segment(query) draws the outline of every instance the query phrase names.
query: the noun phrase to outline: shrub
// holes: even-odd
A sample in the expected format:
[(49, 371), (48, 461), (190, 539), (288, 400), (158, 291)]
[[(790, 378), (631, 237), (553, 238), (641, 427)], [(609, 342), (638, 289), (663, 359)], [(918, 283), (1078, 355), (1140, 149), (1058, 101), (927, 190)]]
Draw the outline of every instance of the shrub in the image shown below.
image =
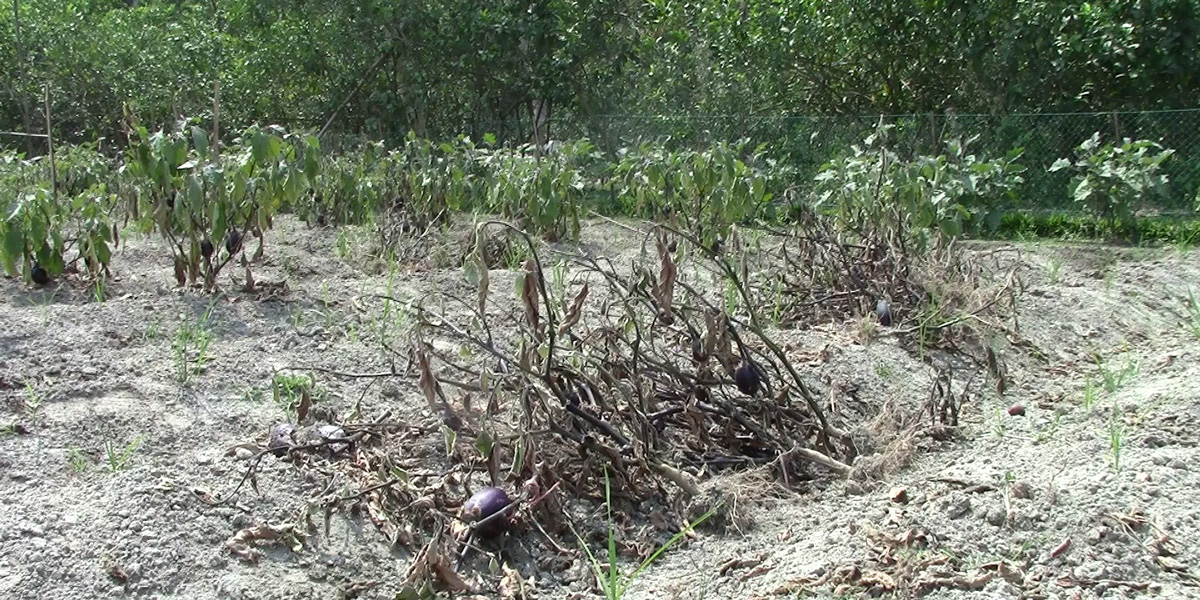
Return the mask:
[(1097, 217), (1131, 228), (1133, 243), (1139, 242), (1140, 234), (1135, 217), (1138, 204), (1152, 194), (1161, 193), (1168, 180), (1167, 175), (1162, 172), (1162, 165), (1175, 151), (1171, 149), (1164, 149), (1157, 143), (1147, 140), (1132, 141), (1126, 137), (1120, 145), (1101, 144), (1099, 131), (1077, 147), (1075, 161), (1062, 157), (1049, 168), (1051, 172), (1072, 168), (1075, 174), (1071, 182), (1073, 200)]
[(967, 225), (981, 221), (994, 229), (1002, 215), (995, 202), (1009, 193), (1023, 180), (1020, 175), (1024, 170), (1017, 162), (1022, 152), (1018, 149), (999, 159), (983, 159), (968, 152), (968, 147), (976, 138), (948, 141), (946, 153), (935, 157), (919, 156), (910, 160), (903, 159), (888, 147), (888, 135), (893, 126), (884, 125), (853, 148), (851, 156), (834, 160), (822, 166), (816, 177), (816, 208), (832, 217), (841, 229), (860, 233), (865, 238), (876, 237), (915, 244), (918, 249), (925, 249), (932, 241), (960, 236)]

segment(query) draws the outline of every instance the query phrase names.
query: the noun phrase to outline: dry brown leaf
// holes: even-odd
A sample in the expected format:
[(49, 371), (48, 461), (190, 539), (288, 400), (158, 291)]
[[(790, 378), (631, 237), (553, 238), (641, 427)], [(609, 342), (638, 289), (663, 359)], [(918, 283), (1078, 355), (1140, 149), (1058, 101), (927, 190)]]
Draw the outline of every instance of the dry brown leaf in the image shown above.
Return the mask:
[(519, 574), (516, 570), (509, 567), (507, 563), (503, 563), (501, 567), (503, 575), (499, 583), (499, 593), (502, 600), (525, 600), (526, 596), (524, 592), (524, 582)]
[(254, 547), (255, 542), (277, 542), (283, 539), (285, 535), (291, 533), (292, 525), (281, 525), (275, 526), (263, 524), (242, 529), (233, 535), (226, 543), (226, 547), (235, 555), (249, 562), (256, 562), (261, 556), (261, 552)]
[(414, 353), (418, 364), (419, 386), (423, 392), (431, 409), (436, 410), (439, 408), (437, 399), (438, 397), (438, 383), (432, 372), (428, 358), (419, 342), (414, 347)]
[(1051, 550), (1050, 555), (1052, 557), (1056, 557), (1064, 553), (1070, 548), (1072, 541), (1071, 537), (1067, 536), (1058, 546)]
[(668, 249), (665, 233), (660, 233), (657, 245), (661, 263), (659, 276), (654, 288), (654, 294), (660, 310), (660, 316), (665, 322), (669, 322), (673, 319), (672, 314), (672, 304), (674, 287), (676, 279), (676, 267), (671, 253)]
[(540, 319), (538, 303), (538, 292), (539, 286), (537, 265), (531, 256), (524, 264), (524, 277), (521, 297), (525, 309), (526, 323), (536, 335), (540, 333)]
[(558, 334), (561, 335), (565, 333), (580, 320), (583, 304), (587, 297), (589, 292), (589, 285), (585, 282), (581, 289), (574, 299), (569, 309), (563, 322), (558, 329)]
[(253, 293), (256, 288), (254, 279), (250, 269), (249, 265), (245, 265), (246, 280), (244, 286), (243, 291), (247, 293)]
[(486, 244), (485, 231), (481, 228), (477, 231), (476, 242), (476, 246), (473, 259), (475, 260), (479, 280), (477, 294), (477, 301), (479, 314), (482, 319), (485, 315), (486, 301), (490, 284), (488, 265), (484, 258), (484, 253)]
[(443, 584), (450, 590), (454, 592), (471, 592), (474, 588), (460, 576), (453, 568), (443, 536), (439, 533), (434, 536), (427, 548), (426, 558), (429, 566)]
[(886, 590), (894, 590), (896, 587), (896, 582), (894, 578), (886, 573), (875, 570), (868, 570), (863, 572), (859, 578), (859, 583), (864, 587), (870, 587), (878, 585)]
[(964, 590), (981, 590), (992, 580), (993, 576), (989, 572), (970, 576), (946, 577), (934, 577), (917, 580), (914, 586), (914, 592), (918, 595), (924, 595), (936, 589), (941, 588)]
[(995, 562), (984, 564), (979, 567), (979, 571), (994, 572), (998, 574), (1003, 578), (1011, 583), (1020, 583), (1025, 579), (1025, 575), (1023, 571), (1016, 566), (1005, 561), (995, 561)]
[(311, 398), (306, 388), (301, 388), (301, 398), (297, 408), (297, 422), (304, 422), (308, 415), (309, 410), (311, 406)]
[(174, 273), (179, 286), (182, 287), (186, 285), (187, 279), (186, 266), (183, 260), (177, 258), (175, 261)]
[(738, 580), (743, 583), (757, 577), (764, 575), (773, 571), (773, 567), (769, 567), (764, 565), (759, 565), (749, 572), (743, 575)]
[(1156, 561), (1164, 570), (1185, 573), (1189, 570), (1186, 564), (1174, 558), (1166, 556), (1156, 556)]
[(246, 450), (252, 453), (256, 454), (264, 450), (264, 448), (256, 444), (250, 443), (242, 443), (229, 447), (224, 454), (226, 456), (236, 456), (237, 450), (242, 449)]

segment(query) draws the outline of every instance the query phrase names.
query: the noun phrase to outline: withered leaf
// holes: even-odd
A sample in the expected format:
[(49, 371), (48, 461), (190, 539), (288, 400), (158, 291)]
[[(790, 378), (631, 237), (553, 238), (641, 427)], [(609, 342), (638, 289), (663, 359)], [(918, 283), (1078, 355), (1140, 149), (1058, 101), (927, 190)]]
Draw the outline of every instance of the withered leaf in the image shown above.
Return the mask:
[(582, 307), (589, 293), (589, 287), (586, 281), (574, 299), (563, 322), (559, 327), (558, 334), (561, 335), (565, 333), (572, 327), (579, 322), (581, 317)]
[(243, 529), (234, 534), (226, 543), (226, 547), (235, 555), (249, 562), (256, 562), (261, 556), (261, 552), (254, 547), (256, 542), (267, 542), (276, 543), (284, 539), (287, 534), (291, 533), (292, 525), (272, 525), (262, 524)]
[(182, 287), (186, 285), (187, 279), (186, 265), (182, 259), (176, 258), (175, 262), (174, 273), (179, 286)]
[(414, 353), (418, 363), (419, 385), (424, 394), (431, 409), (437, 410), (438, 406), (438, 383), (432, 372), (428, 358), (421, 344), (414, 344)]
[(303, 422), (307, 418), (311, 403), (311, 397), (307, 390), (308, 389), (301, 388), (301, 398), (297, 408), (297, 422)]
[(525, 310), (526, 323), (536, 335), (540, 332), (540, 319), (538, 301), (539, 275), (535, 261), (530, 257), (524, 264), (524, 275), (521, 297)]
[(504, 600), (523, 600), (527, 597), (524, 592), (524, 583), (519, 573), (514, 569), (510, 567), (507, 562), (501, 565), (503, 575), (499, 584), (499, 591), (500, 597)]
[(661, 263), (659, 277), (654, 289), (654, 294), (660, 310), (660, 314), (669, 319), (671, 315), (673, 294), (676, 277), (676, 268), (672, 254), (669, 250), (665, 235), (660, 233), (657, 245)]

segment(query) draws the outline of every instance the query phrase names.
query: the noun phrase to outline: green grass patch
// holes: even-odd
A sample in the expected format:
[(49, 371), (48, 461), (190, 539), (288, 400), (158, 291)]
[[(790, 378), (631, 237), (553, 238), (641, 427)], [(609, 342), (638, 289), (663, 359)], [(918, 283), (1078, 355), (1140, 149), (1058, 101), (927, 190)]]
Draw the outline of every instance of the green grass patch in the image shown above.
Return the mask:
[[(998, 227), (992, 233), (984, 233), (981, 237), (1009, 240), (1050, 239), (1121, 241), (1131, 239), (1132, 233), (1131, 226), (1084, 214), (1059, 212), (1051, 213), (1009, 212), (1003, 216)], [(1141, 244), (1171, 244), (1194, 245), (1200, 241), (1200, 219), (1190, 217), (1168, 216), (1140, 217), (1137, 221)]]

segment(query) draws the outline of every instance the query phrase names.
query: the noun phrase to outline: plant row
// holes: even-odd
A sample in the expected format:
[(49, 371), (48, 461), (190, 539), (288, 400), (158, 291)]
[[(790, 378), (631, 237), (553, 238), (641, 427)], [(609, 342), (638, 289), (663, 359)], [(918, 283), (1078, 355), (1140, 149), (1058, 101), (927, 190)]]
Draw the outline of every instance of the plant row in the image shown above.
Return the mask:
[[(156, 233), (169, 243), (177, 282), (212, 289), (221, 270), (238, 257), (249, 268), (243, 242), (257, 237), (256, 259), (262, 255), (264, 235), (280, 212), (292, 212), (313, 224), (372, 223), (380, 214), (400, 214), (415, 231), (445, 222), (450, 214), (470, 212), (498, 215), (551, 241), (578, 238), (581, 219), (590, 211), (663, 221), (684, 229), (711, 248), (726, 238), (734, 224), (800, 222), (815, 216), (827, 218), (841, 230), (861, 235), (910, 236), (901, 242), (927, 248), (932, 238), (954, 238), (970, 233), (1013, 233), (1015, 219), (1000, 208), (1022, 180), (1019, 148), (1001, 157), (981, 157), (970, 150), (972, 139), (951, 141), (940, 156), (902, 156), (888, 143), (892, 128), (886, 125), (821, 167), (814, 181), (797, 181), (790, 166), (773, 159), (764, 147), (720, 143), (701, 149), (680, 149), (648, 141), (606, 156), (586, 139), (512, 148), (497, 146), (490, 135), (477, 144), (466, 137), (440, 144), (411, 135), (394, 148), (374, 142), (354, 151), (323, 157), (317, 138), (273, 127), (249, 127), (223, 145), (198, 125), (185, 121), (173, 130), (152, 132), (130, 121), (128, 150), (113, 161), (89, 146), (70, 146), (49, 157), (26, 159), (13, 153), (0, 155), (0, 261), (6, 274), (41, 284), (68, 271), (103, 279), (124, 225), (140, 233)], [(1161, 166), (1173, 153), (1145, 140), (1102, 144), (1097, 134), (1079, 146), (1074, 156), (1057, 161), (1051, 170), (1071, 169), (1075, 177), (1068, 192), (1098, 225), (1091, 230), (1140, 237), (1137, 206), (1167, 182)]]

